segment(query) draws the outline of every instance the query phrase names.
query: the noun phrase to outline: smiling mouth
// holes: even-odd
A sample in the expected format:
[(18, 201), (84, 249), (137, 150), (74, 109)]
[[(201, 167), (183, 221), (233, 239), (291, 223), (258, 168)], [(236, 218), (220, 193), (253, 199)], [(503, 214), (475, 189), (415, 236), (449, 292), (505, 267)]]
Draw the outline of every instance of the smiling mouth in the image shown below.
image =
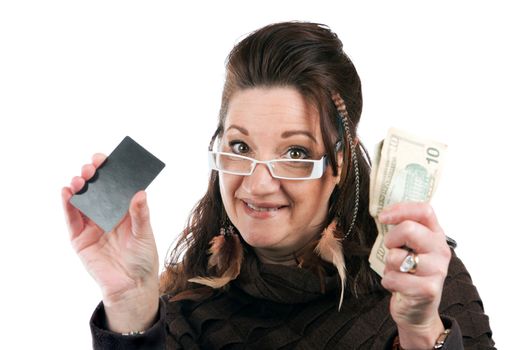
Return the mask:
[(247, 207), (255, 211), (260, 212), (274, 212), (282, 208), (286, 207), (287, 206), (269, 207), (259, 207), (243, 201)]

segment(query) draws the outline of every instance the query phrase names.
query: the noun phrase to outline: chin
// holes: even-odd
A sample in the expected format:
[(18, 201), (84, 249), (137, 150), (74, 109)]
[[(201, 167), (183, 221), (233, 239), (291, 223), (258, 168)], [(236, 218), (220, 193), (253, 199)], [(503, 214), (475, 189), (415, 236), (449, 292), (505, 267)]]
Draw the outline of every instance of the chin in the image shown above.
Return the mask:
[(274, 229), (270, 228), (257, 228), (257, 229), (242, 227), (242, 224), (238, 229), (240, 234), (245, 242), (249, 245), (254, 248), (260, 248), (267, 249), (274, 248), (279, 245), (282, 240), (281, 234)]

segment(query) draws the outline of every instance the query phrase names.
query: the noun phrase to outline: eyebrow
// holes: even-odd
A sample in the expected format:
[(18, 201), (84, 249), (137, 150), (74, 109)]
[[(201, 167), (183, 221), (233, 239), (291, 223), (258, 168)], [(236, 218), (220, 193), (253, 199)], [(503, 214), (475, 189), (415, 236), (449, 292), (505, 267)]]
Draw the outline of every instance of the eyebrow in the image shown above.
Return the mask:
[(301, 130), (293, 130), (289, 131), (286, 131), (281, 134), (282, 139), (283, 138), (287, 138), (290, 137), (294, 135), (304, 135), (308, 137), (312, 140), (317, 144), (317, 140), (315, 138), (310, 132)]
[[(317, 140), (315, 138), (310, 132), (301, 130), (289, 130), (291, 131), (286, 131), (281, 134), (282, 139), (283, 138), (288, 138), (294, 135), (304, 135), (311, 139), (312, 140), (317, 144)], [(226, 131), (227, 131), (231, 129), (236, 129), (242, 133), (248, 136), (249, 136), (249, 132), (244, 128), (233, 124), (228, 127)]]
[(248, 131), (244, 128), (241, 127), (234, 124), (230, 125), (226, 130), (227, 131), (231, 129), (236, 129), (242, 133), (248, 136), (249, 136), (249, 135)]

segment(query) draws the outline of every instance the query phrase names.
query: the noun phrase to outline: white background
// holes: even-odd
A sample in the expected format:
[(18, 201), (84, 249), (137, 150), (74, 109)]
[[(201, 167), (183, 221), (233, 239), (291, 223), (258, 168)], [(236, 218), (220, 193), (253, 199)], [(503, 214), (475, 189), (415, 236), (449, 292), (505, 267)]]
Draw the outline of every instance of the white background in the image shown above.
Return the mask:
[(388, 127), (396, 126), (449, 144), (448, 161), (433, 204), (444, 229), (460, 243), (457, 252), (465, 262), (482, 297), (499, 349), (511, 349), (522, 343), (523, 323), (522, 289), (523, 229), (523, 153), (518, 141), (523, 135), (525, 63), (524, 38), (525, 29), (524, 12), (517, 1), (338, 1), (268, 1), (196, 2), (190, 5), (172, 2), (102, 1), (4, 1), (0, 3), (0, 198), (1, 204), (0, 287), (1, 348), (90, 349), (89, 318), (101, 295), (70, 247), (60, 201), (60, 191), (96, 151), (109, 153), (125, 135), (130, 135), (168, 165), (147, 191), (161, 260), (180, 231), (194, 203), (205, 192), (207, 179), (206, 148), (216, 123), (224, 74), (224, 59), (235, 42), (251, 31), (273, 22), (287, 20), (309, 20), (327, 24), (340, 36), (363, 81), (364, 109), (359, 135), (369, 149), (386, 134)]

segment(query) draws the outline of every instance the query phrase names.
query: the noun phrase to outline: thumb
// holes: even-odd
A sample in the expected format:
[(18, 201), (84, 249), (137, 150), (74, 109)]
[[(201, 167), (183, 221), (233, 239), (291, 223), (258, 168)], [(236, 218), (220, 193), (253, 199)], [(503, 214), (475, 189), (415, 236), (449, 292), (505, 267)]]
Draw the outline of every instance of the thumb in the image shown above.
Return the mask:
[(147, 196), (145, 191), (138, 191), (134, 196), (131, 201), (130, 207), (129, 211), (131, 220), (131, 229), (132, 233), (135, 237), (139, 237), (144, 235), (151, 234), (152, 232), (150, 221), (149, 209), (147, 203)]

